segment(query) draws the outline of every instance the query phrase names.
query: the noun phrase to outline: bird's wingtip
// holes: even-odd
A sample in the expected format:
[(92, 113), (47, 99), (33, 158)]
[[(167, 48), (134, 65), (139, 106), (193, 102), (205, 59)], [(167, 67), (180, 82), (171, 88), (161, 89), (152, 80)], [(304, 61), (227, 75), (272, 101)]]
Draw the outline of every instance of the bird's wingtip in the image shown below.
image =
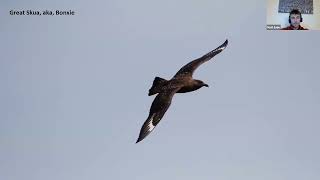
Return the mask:
[(144, 137), (140, 135), (139, 134), (138, 140), (137, 138), (136, 144), (143, 140), (145, 137), (144, 135)]
[(228, 39), (226, 39), (222, 46), (225, 47), (228, 45)]
[(223, 50), (227, 47), (228, 43), (228, 39), (226, 39), (224, 43), (217, 48), (217, 50), (218, 50), (222, 51)]

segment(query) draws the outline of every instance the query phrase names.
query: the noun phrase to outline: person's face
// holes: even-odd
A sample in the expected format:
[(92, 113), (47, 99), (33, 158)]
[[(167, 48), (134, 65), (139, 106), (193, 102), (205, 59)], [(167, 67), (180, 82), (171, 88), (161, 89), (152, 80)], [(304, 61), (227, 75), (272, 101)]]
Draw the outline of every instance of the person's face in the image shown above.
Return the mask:
[(296, 28), (298, 28), (300, 24), (300, 18), (301, 18), (299, 14), (292, 14), (290, 15), (291, 25), (294, 26)]

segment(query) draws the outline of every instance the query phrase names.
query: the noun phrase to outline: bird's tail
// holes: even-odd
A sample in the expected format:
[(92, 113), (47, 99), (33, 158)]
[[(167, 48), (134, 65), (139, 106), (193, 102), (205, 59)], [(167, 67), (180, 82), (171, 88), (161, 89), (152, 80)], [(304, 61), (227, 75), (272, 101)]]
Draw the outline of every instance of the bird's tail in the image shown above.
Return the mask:
[(166, 84), (167, 80), (164, 79), (159, 77), (155, 77), (155, 78), (153, 82), (152, 86), (149, 90), (149, 91), (148, 95), (150, 96), (156, 94), (160, 92), (162, 87)]

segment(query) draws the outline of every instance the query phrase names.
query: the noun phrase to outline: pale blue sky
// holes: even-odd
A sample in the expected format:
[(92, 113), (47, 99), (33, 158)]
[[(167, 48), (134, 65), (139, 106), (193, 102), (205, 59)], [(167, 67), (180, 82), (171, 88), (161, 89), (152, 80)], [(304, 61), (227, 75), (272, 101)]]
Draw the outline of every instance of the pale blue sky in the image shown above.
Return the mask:
[[(150, 180), (176, 179), (231, 180), (317, 180), (320, 176), (320, 153), (319, 136), (320, 120), (319, 49), (320, 35), (318, 31), (292, 32), (266, 31), (266, 2), (253, 0), (233, 1), (171, 1), (167, 0), (157, 1), (102, 0), (84, 1), (1, 1), (0, 6), (1, 57), (0, 64), (0, 180), (125, 180), (129, 179)], [(134, 144), (154, 97), (148, 97), (147, 93), (155, 76), (170, 79), (181, 66), (215, 48), (229, 38), (229, 43), (227, 49), (197, 70), (194, 77), (209, 84), (211, 88), (203, 88), (193, 93), (176, 95), (170, 108), (154, 132), (139, 144)], [(51, 17), (9, 16), (10, 9), (55, 10), (75, 10), (76, 16)]]

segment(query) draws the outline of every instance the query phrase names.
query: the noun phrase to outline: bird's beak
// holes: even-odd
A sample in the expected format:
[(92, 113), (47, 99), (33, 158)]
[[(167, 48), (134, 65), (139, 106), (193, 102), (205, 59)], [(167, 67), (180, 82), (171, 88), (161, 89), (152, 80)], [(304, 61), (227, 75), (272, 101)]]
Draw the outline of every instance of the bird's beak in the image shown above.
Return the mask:
[(207, 84), (205, 84), (202, 86), (209, 87), (209, 85)]

